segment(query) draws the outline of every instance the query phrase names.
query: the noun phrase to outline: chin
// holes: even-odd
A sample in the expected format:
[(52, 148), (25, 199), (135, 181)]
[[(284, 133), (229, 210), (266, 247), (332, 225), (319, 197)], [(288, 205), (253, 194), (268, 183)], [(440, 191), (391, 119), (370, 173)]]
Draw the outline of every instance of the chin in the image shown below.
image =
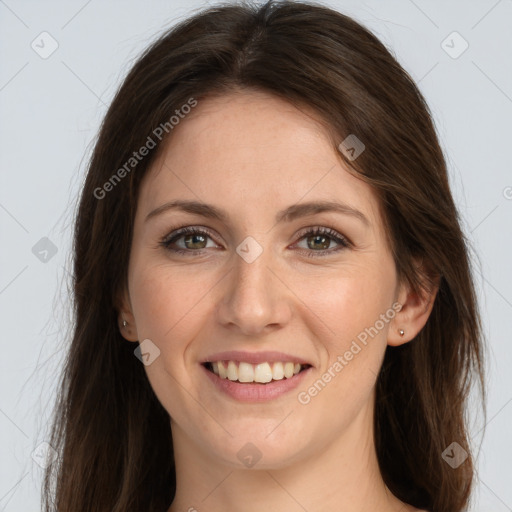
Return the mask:
[[(259, 429), (253, 425), (251, 429), (234, 431), (226, 428), (233, 434), (233, 438), (227, 434), (212, 445), (212, 438), (208, 439), (210, 449), (216, 460), (221, 460), (227, 465), (235, 469), (279, 469), (284, 468), (294, 463), (299, 459), (306, 449), (304, 436), (299, 433), (288, 432), (284, 429), (278, 437), (275, 433), (269, 434), (272, 430), (267, 428), (267, 421), (264, 429), (261, 424)], [(273, 429), (279, 423), (273, 421)]]

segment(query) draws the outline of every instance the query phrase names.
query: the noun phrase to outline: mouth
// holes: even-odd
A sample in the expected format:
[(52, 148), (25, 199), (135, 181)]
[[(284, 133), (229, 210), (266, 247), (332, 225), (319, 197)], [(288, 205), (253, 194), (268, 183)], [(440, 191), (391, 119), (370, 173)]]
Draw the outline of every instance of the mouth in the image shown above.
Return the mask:
[(216, 375), (221, 379), (225, 379), (242, 384), (259, 384), (263, 385), (284, 380), (291, 379), (297, 375), (311, 368), (311, 364), (303, 364), (291, 361), (284, 361), (264, 362), (256, 364), (252, 364), (248, 362), (229, 360), (223, 360), (221, 361), (207, 361), (202, 363), (206, 370)]

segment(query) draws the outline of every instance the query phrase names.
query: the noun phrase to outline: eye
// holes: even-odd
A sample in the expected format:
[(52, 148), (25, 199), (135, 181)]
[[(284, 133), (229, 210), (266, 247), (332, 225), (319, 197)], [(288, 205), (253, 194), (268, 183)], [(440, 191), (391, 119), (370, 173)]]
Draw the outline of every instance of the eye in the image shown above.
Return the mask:
[[(206, 248), (207, 239), (212, 237), (211, 236), (210, 232), (201, 228), (189, 227), (185, 227), (173, 232), (161, 241), (161, 245), (166, 249), (177, 254), (189, 254), (193, 252), (202, 254), (202, 250)], [(171, 246), (182, 238), (185, 248), (175, 248)]]
[[(325, 227), (317, 227), (301, 232), (299, 242), (306, 239), (307, 248), (299, 249), (308, 257), (319, 257), (334, 253), (344, 249), (350, 247), (350, 242), (343, 236), (333, 229)], [(175, 254), (188, 255), (201, 255), (206, 248), (212, 248), (207, 246), (208, 239), (212, 239), (211, 233), (204, 228), (190, 227), (181, 228), (167, 235), (160, 243), (165, 249)], [(338, 244), (338, 248), (328, 249), (333, 241)], [(183, 239), (183, 246), (172, 247)]]
[[(343, 236), (331, 228), (321, 227), (316, 227), (301, 234), (301, 241), (306, 240), (307, 247), (305, 255), (308, 257), (322, 257), (350, 247), (350, 242)], [(334, 249), (328, 249), (332, 241), (338, 244), (338, 247)]]

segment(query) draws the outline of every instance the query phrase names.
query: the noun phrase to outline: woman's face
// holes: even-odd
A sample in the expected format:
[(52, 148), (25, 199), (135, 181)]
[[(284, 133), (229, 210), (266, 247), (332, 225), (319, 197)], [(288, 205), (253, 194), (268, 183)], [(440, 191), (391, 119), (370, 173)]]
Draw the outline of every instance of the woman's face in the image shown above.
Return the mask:
[[(240, 467), (258, 463), (259, 468), (281, 468), (349, 438), (372, 429), (374, 387), (389, 335), (400, 328), (395, 319), (399, 289), (393, 260), (386, 242), (376, 197), (369, 186), (348, 173), (321, 125), (286, 102), (263, 93), (245, 92), (202, 101), (174, 128), (171, 139), (142, 182), (136, 214), (130, 260), (128, 286), (123, 316), (131, 323), (128, 339), (141, 341), (147, 360), (145, 370), (155, 393), (171, 417), (173, 437), (197, 455)], [(319, 202), (338, 203), (340, 210), (317, 211), (304, 205)], [(186, 209), (168, 206), (176, 201), (211, 205)], [(200, 232), (175, 234), (183, 226)], [(293, 375), (296, 363), (306, 364), (301, 372)], [(229, 378), (221, 378), (222, 371), (219, 361), (225, 366)], [(218, 218), (212, 214), (212, 209), (223, 214)]]

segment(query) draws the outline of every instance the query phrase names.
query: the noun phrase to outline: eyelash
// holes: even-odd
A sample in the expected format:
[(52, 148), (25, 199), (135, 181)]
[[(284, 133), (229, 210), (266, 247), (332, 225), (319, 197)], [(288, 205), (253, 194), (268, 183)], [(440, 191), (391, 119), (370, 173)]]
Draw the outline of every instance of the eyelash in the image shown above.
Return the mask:
[[(303, 249), (299, 251), (306, 251), (306, 257), (324, 257), (330, 254), (338, 252), (351, 246), (351, 244), (347, 239), (331, 228), (321, 227), (315, 227), (301, 233), (299, 241), (310, 236), (322, 235), (326, 235), (340, 245), (337, 249), (326, 249), (318, 251)], [(167, 250), (177, 254), (190, 256), (192, 252), (201, 256), (206, 249), (190, 250), (192, 249), (178, 249), (170, 248), (171, 244), (188, 234), (201, 234), (213, 239), (212, 234), (207, 230), (203, 228), (191, 227), (184, 227), (172, 232), (161, 240), (160, 245)]]

